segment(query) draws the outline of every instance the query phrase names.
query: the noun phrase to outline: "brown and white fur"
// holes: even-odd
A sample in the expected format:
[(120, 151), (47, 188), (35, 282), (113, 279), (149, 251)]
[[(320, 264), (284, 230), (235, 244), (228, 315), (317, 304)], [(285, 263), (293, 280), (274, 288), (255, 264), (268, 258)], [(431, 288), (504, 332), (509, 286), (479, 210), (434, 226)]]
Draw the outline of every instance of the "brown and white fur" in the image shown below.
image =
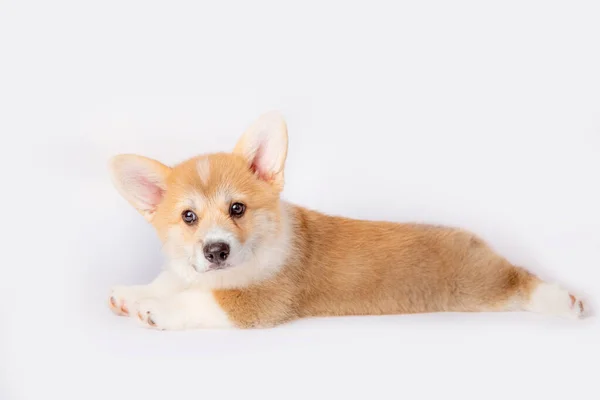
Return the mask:
[[(111, 160), (111, 172), (116, 188), (156, 229), (169, 261), (162, 273), (148, 285), (113, 287), (109, 300), (110, 307), (117, 314), (131, 316), (144, 326), (159, 329), (223, 328), (227, 327), (248, 328), (271, 327), (304, 317), (456, 312), (526, 311), (580, 319), (585, 309), (582, 300), (556, 284), (544, 282), (526, 269), (513, 265), (471, 232), (447, 227), (405, 223), (366, 221), (328, 215), (287, 203), (279, 198), (284, 184), (284, 166), (288, 149), (286, 123), (278, 113), (272, 112), (260, 117), (242, 136), (232, 152), (200, 155), (171, 167), (154, 160), (135, 155), (118, 155)], [(242, 215), (233, 214), (232, 207), (236, 202), (238, 211), (246, 206)]]

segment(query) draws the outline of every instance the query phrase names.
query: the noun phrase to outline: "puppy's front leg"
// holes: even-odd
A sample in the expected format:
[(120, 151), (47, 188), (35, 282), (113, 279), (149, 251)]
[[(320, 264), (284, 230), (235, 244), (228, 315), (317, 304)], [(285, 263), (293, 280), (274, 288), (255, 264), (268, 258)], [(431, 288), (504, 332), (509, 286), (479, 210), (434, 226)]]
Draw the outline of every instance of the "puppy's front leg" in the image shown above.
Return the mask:
[(234, 327), (227, 314), (220, 306), (215, 299), (212, 292), (192, 288), (161, 298), (150, 298), (141, 300), (136, 306), (137, 312), (136, 318), (143, 326), (163, 330), (177, 330), (203, 328), (227, 328)]
[(180, 279), (176, 275), (169, 271), (163, 271), (149, 284), (143, 285), (121, 286), (116, 286), (112, 288), (109, 298), (109, 306), (113, 312), (119, 315), (128, 315), (135, 312), (132, 308), (141, 300), (148, 298), (159, 298), (167, 296), (180, 290), (182, 290), (183, 284)]

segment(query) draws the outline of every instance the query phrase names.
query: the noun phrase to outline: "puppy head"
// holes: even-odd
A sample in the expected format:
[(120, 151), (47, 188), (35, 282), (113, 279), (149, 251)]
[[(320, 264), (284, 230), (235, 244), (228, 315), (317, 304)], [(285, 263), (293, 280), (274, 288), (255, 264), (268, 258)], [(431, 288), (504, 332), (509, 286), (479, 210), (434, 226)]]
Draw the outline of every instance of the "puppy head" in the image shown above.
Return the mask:
[(230, 153), (217, 153), (197, 156), (172, 167), (167, 166), (155, 160), (136, 155), (118, 155), (111, 160), (110, 168), (113, 181), (119, 193), (153, 225), (164, 244), (164, 249), (168, 257), (187, 274), (220, 274), (257, 264), (257, 258), (267, 247), (272, 248), (282, 233), (282, 212), (279, 198), (284, 184), (284, 166), (287, 153), (287, 127), (282, 117), (276, 113), (269, 113), (262, 116), (247, 129)]

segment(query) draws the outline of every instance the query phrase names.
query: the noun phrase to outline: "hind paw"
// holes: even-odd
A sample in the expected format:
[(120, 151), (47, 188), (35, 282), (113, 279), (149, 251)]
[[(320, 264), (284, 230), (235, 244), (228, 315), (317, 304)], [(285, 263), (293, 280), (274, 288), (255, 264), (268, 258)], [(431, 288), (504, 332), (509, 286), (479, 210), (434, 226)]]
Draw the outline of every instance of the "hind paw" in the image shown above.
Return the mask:
[(586, 307), (583, 300), (579, 297), (573, 294), (556, 284), (541, 283), (534, 290), (531, 296), (527, 309), (530, 311), (574, 319), (579, 319), (585, 316)]
[(585, 308), (583, 300), (570, 293), (569, 292), (570, 306), (571, 312), (575, 314), (579, 317), (583, 317), (585, 313)]

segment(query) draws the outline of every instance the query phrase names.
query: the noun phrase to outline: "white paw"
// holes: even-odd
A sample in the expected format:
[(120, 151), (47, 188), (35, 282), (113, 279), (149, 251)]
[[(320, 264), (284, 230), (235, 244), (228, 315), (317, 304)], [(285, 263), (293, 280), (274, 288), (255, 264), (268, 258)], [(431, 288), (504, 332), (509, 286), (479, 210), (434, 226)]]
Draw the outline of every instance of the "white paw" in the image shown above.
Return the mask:
[(177, 309), (173, 307), (169, 304), (168, 300), (148, 298), (139, 301), (136, 305), (136, 319), (144, 327), (162, 330), (170, 330), (183, 329), (184, 327), (179, 318), (180, 314)]
[(109, 297), (109, 308), (116, 314), (125, 316), (130, 315), (135, 312), (134, 308), (136, 303), (146, 296), (145, 295), (143, 288), (139, 286), (117, 286), (112, 288)]
[(584, 317), (585, 307), (583, 300), (556, 284), (542, 283), (533, 291), (529, 305), (529, 309), (532, 311), (569, 318), (578, 319)]

